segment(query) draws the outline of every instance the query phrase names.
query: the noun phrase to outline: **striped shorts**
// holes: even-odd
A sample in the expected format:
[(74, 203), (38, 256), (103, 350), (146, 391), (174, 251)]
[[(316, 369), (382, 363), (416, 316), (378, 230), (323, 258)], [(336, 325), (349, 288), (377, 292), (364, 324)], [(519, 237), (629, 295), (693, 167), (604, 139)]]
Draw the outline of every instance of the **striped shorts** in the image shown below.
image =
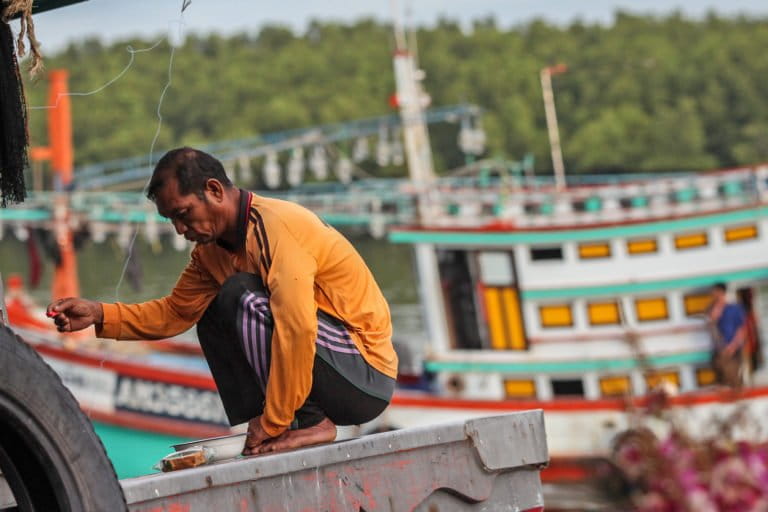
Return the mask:
[[(198, 324), (198, 337), (216, 383), (231, 424), (241, 423), (261, 414), (269, 380), (271, 356), (271, 339), (274, 328), (274, 321), (269, 305), (269, 296), (259, 277), (248, 273), (238, 273), (226, 281)], [(354, 344), (344, 322), (318, 309), (313, 372), (313, 386), (305, 403), (297, 410), (293, 426), (303, 428), (317, 424), (326, 416), (337, 425), (359, 424), (372, 420), (388, 405), (394, 390), (395, 381), (369, 365)]]

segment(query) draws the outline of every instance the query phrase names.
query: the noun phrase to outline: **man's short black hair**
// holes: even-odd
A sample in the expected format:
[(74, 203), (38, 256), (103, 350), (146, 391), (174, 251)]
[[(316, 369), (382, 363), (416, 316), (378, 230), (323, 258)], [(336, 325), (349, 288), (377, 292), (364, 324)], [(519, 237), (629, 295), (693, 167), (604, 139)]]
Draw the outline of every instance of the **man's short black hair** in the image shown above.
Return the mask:
[(722, 292), (726, 292), (727, 289), (727, 285), (723, 282), (717, 282), (711, 286), (713, 287), (711, 288), (716, 289)]
[(159, 160), (154, 169), (147, 191), (147, 197), (154, 202), (157, 194), (172, 171), (177, 181), (180, 194), (185, 195), (193, 193), (199, 197), (204, 198), (203, 190), (208, 179), (215, 178), (227, 188), (233, 187), (220, 161), (211, 155), (202, 151), (188, 147), (181, 147), (169, 151)]

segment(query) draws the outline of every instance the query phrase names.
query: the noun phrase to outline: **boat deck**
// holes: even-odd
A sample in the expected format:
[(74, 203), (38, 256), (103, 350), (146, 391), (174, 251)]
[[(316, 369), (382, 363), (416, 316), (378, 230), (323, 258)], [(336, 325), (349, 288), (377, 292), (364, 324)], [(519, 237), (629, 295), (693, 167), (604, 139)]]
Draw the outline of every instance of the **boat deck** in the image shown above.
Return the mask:
[(133, 512), (164, 510), (206, 511), (213, 510), (285, 510), (289, 503), (292, 510), (369, 511), (442, 510), (498, 510), (543, 511), (543, 499), (539, 470), (549, 462), (542, 411), (527, 411), (429, 427), (407, 429), (366, 436), (356, 439), (274, 455), (237, 459), (180, 471), (125, 480), (121, 481), (129, 509)]

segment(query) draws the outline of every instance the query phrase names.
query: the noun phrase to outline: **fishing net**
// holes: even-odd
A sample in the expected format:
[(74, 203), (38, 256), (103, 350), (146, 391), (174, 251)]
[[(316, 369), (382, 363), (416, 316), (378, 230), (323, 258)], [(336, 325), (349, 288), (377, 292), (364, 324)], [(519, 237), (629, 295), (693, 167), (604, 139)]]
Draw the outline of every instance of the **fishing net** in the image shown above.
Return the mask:
[(25, 36), (29, 44), (31, 55), (30, 73), (33, 77), (42, 70), (42, 59), (36, 38), (31, 15), (32, 9), (32, 0), (2, 0), (2, 19), (0, 23), (0, 51), (2, 59), (0, 63), (0, 206), (5, 207), (9, 203), (22, 202), (26, 197), (24, 178), (24, 171), (28, 164), (28, 152), (29, 139), (28, 135), (26, 102), (11, 28), (8, 22), (12, 17), (18, 16), (20, 20), (20, 31), (17, 42), (18, 56), (24, 56), (26, 52), (24, 41)]

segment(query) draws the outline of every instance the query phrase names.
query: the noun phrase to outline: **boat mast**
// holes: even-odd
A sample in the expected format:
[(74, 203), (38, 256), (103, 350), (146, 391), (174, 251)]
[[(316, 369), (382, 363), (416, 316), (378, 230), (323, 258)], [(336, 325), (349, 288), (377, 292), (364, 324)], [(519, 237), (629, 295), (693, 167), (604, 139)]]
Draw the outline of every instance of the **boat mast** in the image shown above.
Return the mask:
[[(420, 84), (424, 77), (423, 71), (417, 68), (414, 57), (407, 47), (407, 41), (396, 0), (391, 0), (396, 47), (393, 58), (396, 87), (396, 102), (400, 112), (409, 177), (416, 194), (417, 222), (423, 225), (428, 224), (435, 205), (433, 200), (435, 177), (430, 143), (426, 126), (424, 110), (430, 100)], [(419, 289), (424, 307), (425, 321), (431, 345), (434, 350), (440, 352), (449, 350), (448, 334), (436, 253), (434, 245), (426, 243), (414, 243), (417, 275), (420, 284)]]
[(540, 77), (549, 139), (555, 180), (555, 187), (557, 192), (563, 191), (566, 187), (566, 183), (564, 166), (560, 142), (558, 125), (554, 100), (551, 76), (563, 73), (567, 70), (566, 65), (560, 64), (555, 66), (545, 67), (540, 72)]
[(421, 82), (424, 77), (424, 72), (417, 68), (414, 55), (408, 49), (405, 31), (400, 19), (396, 0), (391, 0), (394, 17), (394, 27), (396, 48), (393, 59), (396, 87), (396, 102), (400, 113), (410, 179), (417, 192), (419, 221), (423, 222), (428, 220), (429, 192), (435, 180), (432, 155), (424, 111), (429, 102), (429, 97), (423, 89)]
[(61, 263), (56, 266), (52, 282), (51, 300), (79, 295), (77, 264), (70, 221), (69, 194), (73, 179), (73, 151), (70, 97), (68, 91), (68, 74), (66, 70), (52, 70), (49, 74), (48, 114), (47, 118), (48, 128), (48, 147), (35, 147), (31, 149), (31, 158), (35, 164), (47, 159), (54, 174), (53, 229), (61, 257)]

